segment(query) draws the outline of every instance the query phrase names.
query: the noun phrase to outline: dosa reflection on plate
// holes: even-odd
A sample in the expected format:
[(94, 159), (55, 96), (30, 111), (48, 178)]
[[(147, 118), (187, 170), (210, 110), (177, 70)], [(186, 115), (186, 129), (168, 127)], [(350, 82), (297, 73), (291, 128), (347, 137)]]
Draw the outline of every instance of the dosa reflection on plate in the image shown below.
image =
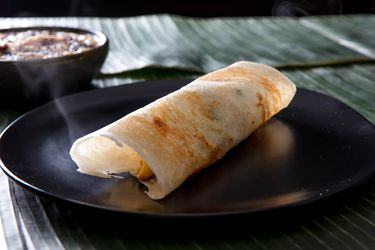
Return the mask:
[(227, 67), (202, 76), (184, 87), (157, 100), (135, 111), (112, 123), (79, 139), (73, 143), (70, 153), (82, 173), (104, 177), (109, 177), (114, 174), (125, 172), (129, 172), (147, 187), (147, 195), (153, 199), (162, 199), (182, 184), (186, 179), (222, 158), (227, 152), (246, 138), (255, 130), (271, 118), (281, 110), (288, 106), (295, 94), (296, 87), (287, 77), (275, 69), (264, 65), (251, 62), (237, 62)]
[[(293, 183), (288, 186), (283, 185), (281, 189), (277, 188), (282, 182), (281, 180), (295, 172), (288, 163), (293, 154), (295, 143), (295, 138), (288, 124), (278, 119), (272, 119), (255, 131), (227, 154), (224, 158), (215, 163), (212, 168), (201, 171), (178, 188), (174, 194), (162, 200), (155, 201), (144, 195), (145, 188), (134, 178), (126, 178), (122, 180), (116, 180), (110, 185), (95, 191), (99, 196), (112, 206), (134, 211), (160, 212), (197, 212), (212, 211), (217, 206), (223, 206), (223, 204), (231, 204), (230, 209), (234, 208), (234, 204), (238, 204), (238, 209), (258, 210), (271, 205), (274, 207), (281, 206), (302, 200), (310, 194), (303, 190), (297, 192), (293, 191), (300, 183)], [(264, 186), (271, 181), (264, 183), (255, 180), (260, 180), (265, 176), (274, 179), (275, 191)], [(280, 195), (279, 190), (290, 190), (290, 193)], [(261, 193), (259, 189), (269, 190)], [(208, 202), (210, 208), (204, 208)], [(243, 199), (249, 202), (242, 203)]]

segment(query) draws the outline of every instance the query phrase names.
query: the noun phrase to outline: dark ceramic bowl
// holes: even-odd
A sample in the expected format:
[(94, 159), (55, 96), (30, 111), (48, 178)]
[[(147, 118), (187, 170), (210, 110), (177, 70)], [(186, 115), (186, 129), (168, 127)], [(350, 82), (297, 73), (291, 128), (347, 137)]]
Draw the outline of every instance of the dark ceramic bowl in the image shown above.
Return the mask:
[(31, 30), (39, 30), (60, 31), (92, 35), (99, 45), (86, 51), (79, 53), (43, 59), (2, 60), (0, 60), (0, 106), (23, 106), (36, 106), (61, 96), (92, 88), (91, 81), (98, 73), (105, 60), (108, 53), (109, 42), (106, 36), (102, 33), (78, 28), (56, 27), (29, 27), (25, 28), (13, 28), (0, 30), (0, 32), (19, 32)]

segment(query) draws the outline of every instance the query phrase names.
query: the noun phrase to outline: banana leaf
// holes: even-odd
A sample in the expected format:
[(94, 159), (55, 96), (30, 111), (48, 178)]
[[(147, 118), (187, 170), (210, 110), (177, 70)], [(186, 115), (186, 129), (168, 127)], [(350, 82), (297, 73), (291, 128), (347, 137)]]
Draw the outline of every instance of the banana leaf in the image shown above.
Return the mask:
[[(152, 15), (146, 16), (113, 19), (107, 18), (0, 18), (0, 28), (19, 26), (49, 25), (80, 27), (102, 31), (110, 38), (110, 52), (102, 70), (102, 74), (106, 75), (153, 66), (162, 67), (170, 67), (199, 72), (205, 72), (217, 69), (238, 60), (251, 60), (277, 67), (336, 64), (355, 62), (373, 61), (373, 53), (367, 53), (369, 47), (373, 48), (373, 35), (355, 35), (369, 33), (375, 25), (375, 18), (371, 16), (347, 16), (331, 18), (327, 17), (315, 18), (302, 18), (298, 19), (285, 17), (273, 18), (213, 18), (209, 19), (193, 18), (165, 15)], [(343, 42), (346, 37), (350, 38), (351, 44)]]
[(342, 45), (369, 57), (374, 59), (375, 55), (375, 33), (373, 30), (375, 20), (375, 16), (362, 16), (353, 16), (347, 19), (343, 18), (328, 17), (322, 18), (312, 17), (301, 20), (304, 25), (318, 32)]
[[(107, 33), (112, 41), (110, 54), (100, 76), (93, 83), (99, 88), (150, 79), (196, 77), (205, 72), (236, 60), (255, 60), (277, 67), (299, 86), (330, 95), (349, 105), (375, 125), (375, 67), (373, 63), (375, 18), (371, 16), (353, 16), (313, 17), (296, 19), (286, 18), (246, 18), (200, 19), (161, 15), (118, 19), (96, 18), (52, 18), (0, 19), (0, 26), (23, 26), (33, 24), (78, 26), (97, 29)], [(265, 216), (233, 218), (233, 221), (205, 221), (201, 228), (183, 230), (185, 221), (172, 226), (174, 234), (165, 236), (162, 229), (153, 237), (146, 233), (154, 226), (150, 220), (150, 228), (138, 228), (136, 222), (127, 218), (115, 224), (106, 223), (106, 217), (99, 218), (89, 213), (33, 194), (8, 181), (4, 174), (0, 173), (0, 220), (6, 227), (4, 234), (11, 249), (214, 249), (375, 249), (375, 177), (371, 178), (359, 186), (317, 203), (276, 215), (269, 213)], [(0, 110), (0, 131), (21, 113), (9, 110)], [(210, 228), (216, 228), (215, 232), (205, 231), (205, 223), (210, 224)], [(130, 226), (133, 233), (125, 229)]]

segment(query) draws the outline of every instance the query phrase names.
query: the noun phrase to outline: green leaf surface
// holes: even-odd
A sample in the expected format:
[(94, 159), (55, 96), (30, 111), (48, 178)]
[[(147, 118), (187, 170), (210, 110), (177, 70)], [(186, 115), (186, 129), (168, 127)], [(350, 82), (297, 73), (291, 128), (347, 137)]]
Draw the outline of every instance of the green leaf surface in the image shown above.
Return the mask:
[(337, 18), (333, 16), (328, 16), (323, 18), (315, 17), (311, 17), (306, 19), (300, 20), (302, 24), (310, 28), (345, 47), (349, 48), (371, 58), (375, 58), (375, 33), (373, 30), (375, 19), (375, 15), (369, 16), (352, 16), (350, 19), (342, 18), (337, 19)]
[(334, 97), (348, 105), (360, 113), (375, 125), (375, 77), (373, 73), (375, 70), (375, 65), (371, 64), (365, 64), (363, 65), (357, 65), (334, 67), (319, 67), (306, 70), (296, 69), (292, 69), (282, 70), (297, 86), (317, 91)]
[(0, 27), (5, 27), (43, 25), (54, 25), (80, 27), (102, 31), (110, 38), (110, 52), (102, 70), (102, 74), (114, 74), (122, 72), (151, 66), (166, 67), (173, 67), (192, 71), (207, 72), (222, 67), (239, 60), (249, 60), (264, 63), (275, 67), (336, 64), (348, 62), (366, 61), (373, 60), (374, 37), (371, 27), (375, 27), (375, 18), (371, 16), (348, 16), (312, 18), (302, 18), (298, 19), (285, 17), (271, 18), (213, 18), (209, 19), (193, 18), (165, 15), (152, 15), (146, 16), (113, 19), (107, 18), (0, 18)]
[[(239, 59), (254, 60), (276, 66), (300, 87), (315, 90), (334, 97), (350, 106), (375, 125), (375, 66), (372, 62), (375, 49), (375, 16), (351, 16), (313, 17), (296, 19), (286, 18), (245, 18), (199, 19), (162, 15), (156, 16), (112, 19), (88, 18), (38, 18), (12, 19), (0, 18), (0, 26), (28, 25), (33, 24), (79, 26), (103, 30), (112, 40), (110, 54), (103, 69), (103, 74), (93, 82), (98, 87), (105, 87), (151, 79), (197, 77), (205, 72)], [(37, 196), (12, 183), (8, 187), (5, 175), (0, 172), (0, 217), (6, 231), (5, 235), (9, 245), (16, 249), (22, 247), (32, 249), (246, 249), (375, 249), (375, 177), (357, 187), (324, 200), (295, 210), (288, 210), (280, 214), (268, 214), (264, 217), (242, 217), (234, 222), (221, 220), (206, 222), (196, 228), (184, 228), (188, 221), (170, 226), (171, 235), (164, 235), (162, 227), (169, 224), (163, 221), (160, 228), (155, 228), (153, 220), (142, 222), (143, 228), (137, 227), (137, 221), (124, 218), (118, 221), (111, 219), (109, 215), (96, 215)], [(21, 114), (21, 111), (0, 110), (0, 131)], [(155, 232), (157, 236), (152, 236), (151, 232)], [(211, 230), (204, 230), (208, 225)]]

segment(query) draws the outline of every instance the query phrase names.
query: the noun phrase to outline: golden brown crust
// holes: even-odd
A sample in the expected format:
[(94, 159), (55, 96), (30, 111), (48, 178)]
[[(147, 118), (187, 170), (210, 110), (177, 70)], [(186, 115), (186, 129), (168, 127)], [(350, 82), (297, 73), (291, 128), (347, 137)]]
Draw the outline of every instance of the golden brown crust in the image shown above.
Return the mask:
[[(83, 164), (79, 168), (86, 173), (92, 173), (98, 169), (102, 171), (113, 163), (122, 168), (124, 159), (133, 154), (133, 161), (138, 166), (133, 166), (131, 162), (127, 161), (132, 167), (128, 167), (126, 171), (137, 173), (142, 170), (140, 160), (145, 160), (155, 177), (149, 178), (145, 173), (140, 181), (148, 187), (147, 194), (153, 199), (161, 199), (174, 190), (188, 178), (218, 160), (233, 147), (243, 140), (258, 127), (287, 105), (294, 95), (295, 85), (279, 72), (267, 66), (249, 62), (238, 62), (226, 68), (218, 70), (201, 77), (184, 87), (126, 116), (102, 129), (78, 140), (96, 140), (101, 133), (107, 134), (109, 139), (114, 138), (113, 147), (122, 145), (125, 149), (120, 162), (114, 157), (108, 156), (110, 163), (102, 161), (92, 168), (87, 163), (86, 158), (95, 158), (95, 149), (87, 157), (74, 148), (71, 154)], [(74, 145), (79, 147), (79, 142)]]
[(251, 79), (256, 83), (261, 85), (268, 93), (273, 98), (272, 102), (265, 104), (267, 105), (262, 105), (263, 107), (267, 106), (271, 103), (270, 113), (268, 110), (264, 111), (264, 121), (268, 120), (268, 118), (277, 112), (280, 108), (281, 98), (281, 94), (275, 84), (271, 82), (268, 76), (263, 75), (255, 68), (248, 68), (242, 67), (236, 66), (238, 67), (229, 67), (215, 71), (199, 78), (202, 80), (211, 81), (235, 81), (239, 78), (247, 79), (245, 80)]

